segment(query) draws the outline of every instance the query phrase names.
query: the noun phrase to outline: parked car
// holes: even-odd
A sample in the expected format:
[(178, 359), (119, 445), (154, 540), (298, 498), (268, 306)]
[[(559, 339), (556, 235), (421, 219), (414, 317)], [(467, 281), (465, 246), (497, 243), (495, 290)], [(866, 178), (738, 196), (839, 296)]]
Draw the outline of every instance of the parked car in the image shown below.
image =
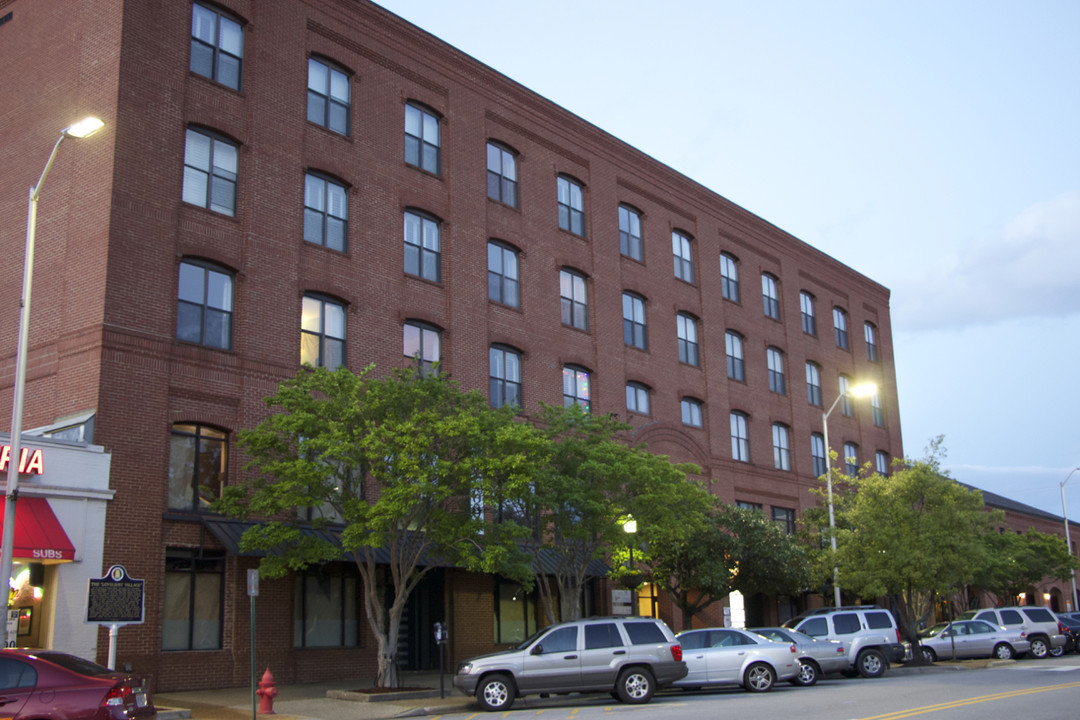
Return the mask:
[(507, 710), (516, 698), (532, 694), (550, 693), (609, 692), (624, 703), (647, 703), (658, 688), (666, 687), (688, 674), (680, 644), (662, 620), (639, 617), (608, 617), (584, 619), (552, 625), (538, 632), (515, 648), (470, 659), (459, 665), (452, 684), (467, 695), (474, 696), (487, 711)]
[[(1080, 652), (1080, 619), (1077, 619), (1076, 614), (1059, 614), (1058, 619), (1064, 629), (1064, 634), (1066, 638), (1066, 643), (1061, 649), (1061, 654), (1072, 652)], [(1055, 653), (1052, 649), (1051, 654)]]
[(902, 662), (906, 654), (895, 619), (889, 610), (872, 605), (829, 607), (808, 611), (783, 623), (783, 627), (793, 629), (815, 638), (841, 641), (847, 652), (848, 668), (867, 678), (875, 678), (883, 675), (891, 662)]
[(951, 658), (954, 654), (958, 658), (993, 657), (1000, 659), (1011, 659), (1028, 651), (1029, 643), (1025, 633), (1021, 630), (1005, 628), (980, 620), (961, 620), (948, 623), (940, 623), (920, 633), (921, 652), (927, 661), (934, 662), (940, 658)]
[(124, 672), (118, 672), (67, 653), (50, 650), (18, 649), (3, 649), (0, 653), (0, 699), (3, 718), (79, 718), (83, 720), (155, 720), (156, 711), (145, 683)]
[(1013, 606), (964, 611), (958, 619), (974, 619), (983, 620), (994, 625), (1024, 631), (1030, 644), (1030, 654), (1036, 658), (1044, 658), (1050, 655), (1053, 649), (1063, 647), (1065, 643), (1064, 628), (1053, 613), (1045, 607), (1031, 606)]
[(818, 639), (787, 628), (777, 627), (767, 627), (763, 628), (750, 628), (750, 631), (777, 642), (790, 643), (795, 645), (800, 665), (800, 672), (791, 682), (796, 685), (805, 686), (814, 685), (821, 675), (845, 670), (850, 667), (843, 643), (834, 640)]
[(688, 671), (685, 677), (675, 682), (674, 686), (689, 689), (720, 685), (738, 685), (751, 692), (769, 691), (778, 680), (792, 680), (798, 676), (800, 667), (796, 646), (792, 643), (779, 643), (752, 632), (731, 628), (710, 628), (685, 631), (676, 636), (683, 648), (683, 655)]

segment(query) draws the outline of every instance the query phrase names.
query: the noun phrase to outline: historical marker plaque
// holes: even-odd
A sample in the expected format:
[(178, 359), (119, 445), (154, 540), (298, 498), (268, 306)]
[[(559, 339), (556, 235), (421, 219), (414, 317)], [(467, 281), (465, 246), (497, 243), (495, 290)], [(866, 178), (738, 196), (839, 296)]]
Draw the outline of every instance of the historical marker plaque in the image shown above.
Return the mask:
[(115, 625), (124, 624), (139, 624), (143, 622), (144, 599), (144, 580), (130, 578), (122, 565), (114, 565), (108, 571), (105, 577), (89, 579), (86, 606), (86, 622)]

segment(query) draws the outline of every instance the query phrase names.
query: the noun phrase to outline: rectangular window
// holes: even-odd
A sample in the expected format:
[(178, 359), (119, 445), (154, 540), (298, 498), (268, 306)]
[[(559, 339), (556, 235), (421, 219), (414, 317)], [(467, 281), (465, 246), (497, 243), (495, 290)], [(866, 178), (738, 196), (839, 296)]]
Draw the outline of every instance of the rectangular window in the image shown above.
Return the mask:
[(434, 282), (441, 282), (441, 260), (440, 225), (434, 218), (407, 210), (404, 214), (404, 272)]
[(702, 403), (698, 400), (691, 398), (683, 398), (681, 401), (681, 410), (682, 422), (687, 425), (695, 427), (703, 427)]
[(516, 250), (504, 244), (497, 242), (488, 242), (488, 300), (516, 308), (520, 306), (519, 256)]
[(222, 490), (227, 485), (228, 453), (227, 433), (204, 425), (194, 424), (175, 424), (172, 429), (170, 445), (169, 488), (168, 508), (196, 512), (209, 510), (210, 504), (221, 496)]
[(806, 362), (806, 378), (808, 398), (809, 404), (819, 407), (823, 406), (821, 382), (820, 377), (820, 368), (816, 363), (810, 362)]
[(806, 292), (800, 292), (800, 301), (802, 321), (802, 328), (805, 333), (816, 336), (816, 317), (815, 312), (814, 297)]
[(578, 404), (588, 412), (590, 408), (590, 377), (587, 370), (566, 365), (563, 369), (563, 385), (564, 407), (568, 407), (574, 404)]
[(620, 254), (639, 261), (643, 261), (643, 249), (641, 225), (641, 215), (636, 211), (620, 204), (618, 211), (620, 246)]
[(874, 425), (881, 427), (885, 427), (885, 412), (880, 393), (877, 389), (876, 389), (870, 397), (873, 421)]
[(649, 389), (643, 385), (631, 382), (626, 384), (626, 405), (628, 411), (646, 415), (650, 415)]
[(838, 378), (838, 388), (841, 399), (840, 407), (842, 414), (847, 417), (855, 417), (855, 408), (854, 399), (850, 392), (850, 377), (841, 374)]
[(691, 238), (677, 231), (672, 231), (672, 245), (675, 277), (689, 283), (693, 283), (695, 279)]
[(186, 132), (185, 158), (182, 197), (182, 201), (230, 216), (235, 216), (237, 207), (238, 154), (236, 145), (213, 135), (190, 128)]
[(740, 382), (745, 381), (745, 367), (743, 347), (743, 342), (741, 336), (728, 330), (725, 337), (727, 364), (727, 374), (729, 378)]
[(559, 176), (557, 180), (558, 223), (560, 228), (571, 232), (584, 238), (585, 233), (584, 226), (584, 210), (583, 189), (581, 185), (571, 179)]
[(848, 331), (847, 324), (847, 313), (842, 309), (838, 307), (833, 309), (833, 316), (835, 339), (836, 346), (846, 350), (849, 349)]
[(180, 264), (178, 291), (177, 328), (176, 337), (181, 340), (227, 350), (231, 348), (233, 285), (232, 275), (207, 264), (191, 261), (185, 261)]
[(509, 348), (498, 346), (492, 346), (489, 350), (489, 401), (492, 407), (496, 408), (508, 405), (523, 407), (522, 396), (521, 354)]
[(339, 68), (309, 57), (308, 68), (307, 118), (311, 122), (327, 128), (342, 135), (348, 136), (350, 132), (350, 97), (351, 93), (349, 76)]
[(495, 578), (497, 603), (494, 616), (494, 638), (496, 644), (519, 644), (537, 631), (537, 612), (536, 591), (525, 592), (520, 584), (502, 579)]
[(734, 460), (744, 462), (750, 462), (748, 439), (748, 420), (746, 414), (739, 412), (732, 412), (730, 415), (730, 428), (731, 434), (732, 456)]
[(876, 327), (871, 323), (867, 322), (864, 326), (864, 333), (867, 355), (868, 360), (872, 362), (878, 362), (878, 353), (877, 334)]
[(772, 506), (772, 517), (773, 521), (781, 525), (786, 535), (794, 535), (796, 531), (795, 518), (795, 513), (794, 509)]
[(403, 354), (405, 358), (418, 363), (422, 374), (426, 375), (434, 370), (434, 366), (441, 361), (441, 337), (439, 331), (431, 326), (414, 322), (406, 322), (403, 327)]
[(298, 648), (307, 647), (357, 647), (359, 643), (359, 599), (358, 592), (359, 578), (355, 572), (331, 572), (323, 570), (302, 572), (295, 575), (293, 604), (294, 612), (293, 645)]
[(848, 475), (853, 477), (857, 475), (859, 468), (858, 446), (853, 443), (845, 443), (843, 447), (844, 451), (845, 470)]
[(438, 116), (413, 104), (406, 104), (405, 109), (405, 159), (406, 163), (437, 175), (441, 173), (440, 124)]
[(304, 208), (304, 241), (325, 246), (343, 252), (347, 250), (348, 224), (348, 191), (344, 186), (320, 176), (309, 173), (305, 175)]
[(887, 452), (881, 451), (880, 450), (875, 453), (875, 469), (878, 474), (885, 476), (889, 475), (890, 465), (889, 456)]
[(696, 321), (690, 316), (680, 313), (677, 317), (678, 350), (680, 362), (695, 366), (700, 365), (698, 338)]
[(757, 503), (747, 501), (737, 500), (736, 502), (736, 506), (741, 509), (761, 512), (763, 509), (763, 504)]
[(588, 310), (586, 290), (586, 282), (585, 277), (571, 270), (563, 269), (560, 273), (561, 315), (563, 324), (583, 330), (588, 330)]
[(733, 302), (741, 302), (739, 280), (737, 262), (734, 257), (723, 252), (720, 257), (722, 288), (722, 297)]
[(346, 322), (344, 305), (319, 296), (305, 295), (302, 302), (301, 363), (319, 367), (326, 367), (332, 370), (344, 363)]
[(764, 312), (765, 316), (776, 320), (780, 320), (780, 305), (778, 291), (778, 280), (773, 276), (767, 273), (762, 275), (762, 291)]
[(518, 186), (515, 155), (509, 150), (499, 145), (489, 142), (487, 146), (487, 185), (488, 197), (511, 207), (518, 207)]
[(225, 561), (224, 553), (186, 549), (168, 548), (166, 552), (165, 567), (162, 629), (162, 651), (217, 650), (222, 648), (223, 584)]
[(786, 383), (783, 352), (776, 348), (771, 347), (767, 349), (767, 358), (769, 385), (771, 391), (780, 394), (786, 394)]
[(811, 452), (813, 468), (813, 472), (816, 477), (820, 477), (826, 474), (827, 470), (825, 445), (823, 435), (814, 432), (811, 437)]
[(190, 70), (235, 90), (240, 90), (242, 71), (243, 43), (243, 29), (241, 24), (221, 13), (196, 2), (193, 6), (191, 38)]
[(791, 469), (790, 449), (789, 430), (787, 426), (780, 423), (774, 423), (773, 428), (774, 468), (787, 471)]
[(622, 293), (624, 340), (625, 344), (642, 349), (647, 348), (647, 334), (644, 299), (631, 293)]

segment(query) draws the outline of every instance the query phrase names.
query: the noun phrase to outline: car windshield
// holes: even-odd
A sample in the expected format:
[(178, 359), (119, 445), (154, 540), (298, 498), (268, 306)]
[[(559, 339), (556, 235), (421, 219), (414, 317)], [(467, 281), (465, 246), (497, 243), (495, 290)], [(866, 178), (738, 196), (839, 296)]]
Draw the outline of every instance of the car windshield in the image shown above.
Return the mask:
[(524, 650), (532, 644), (542, 635), (551, 630), (551, 627), (546, 627), (537, 631), (521, 643), (513, 648), (516, 650)]

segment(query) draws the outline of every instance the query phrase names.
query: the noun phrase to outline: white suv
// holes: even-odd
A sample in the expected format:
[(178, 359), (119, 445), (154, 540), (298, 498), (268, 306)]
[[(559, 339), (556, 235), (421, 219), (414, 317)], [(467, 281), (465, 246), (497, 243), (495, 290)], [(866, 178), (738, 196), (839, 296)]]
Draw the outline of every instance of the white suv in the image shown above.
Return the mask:
[(888, 610), (872, 605), (829, 607), (808, 611), (785, 622), (783, 626), (816, 638), (841, 641), (846, 649), (849, 666), (862, 676), (868, 678), (881, 677), (886, 671), (890, 662), (899, 662), (904, 659), (905, 651), (895, 619)]
[(982, 620), (1013, 630), (1019, 630), (1025, 633), (1030, 645), (1029, 653), (1036, 658), (1044, 658), (1065, 645), (1066, 640), (1063, 628), (1054, 614), (1048, 608), (1035, 606), (1011, 606), (967, 611), (960, 614), (959, 619), (965, 620), (974, 619)]

